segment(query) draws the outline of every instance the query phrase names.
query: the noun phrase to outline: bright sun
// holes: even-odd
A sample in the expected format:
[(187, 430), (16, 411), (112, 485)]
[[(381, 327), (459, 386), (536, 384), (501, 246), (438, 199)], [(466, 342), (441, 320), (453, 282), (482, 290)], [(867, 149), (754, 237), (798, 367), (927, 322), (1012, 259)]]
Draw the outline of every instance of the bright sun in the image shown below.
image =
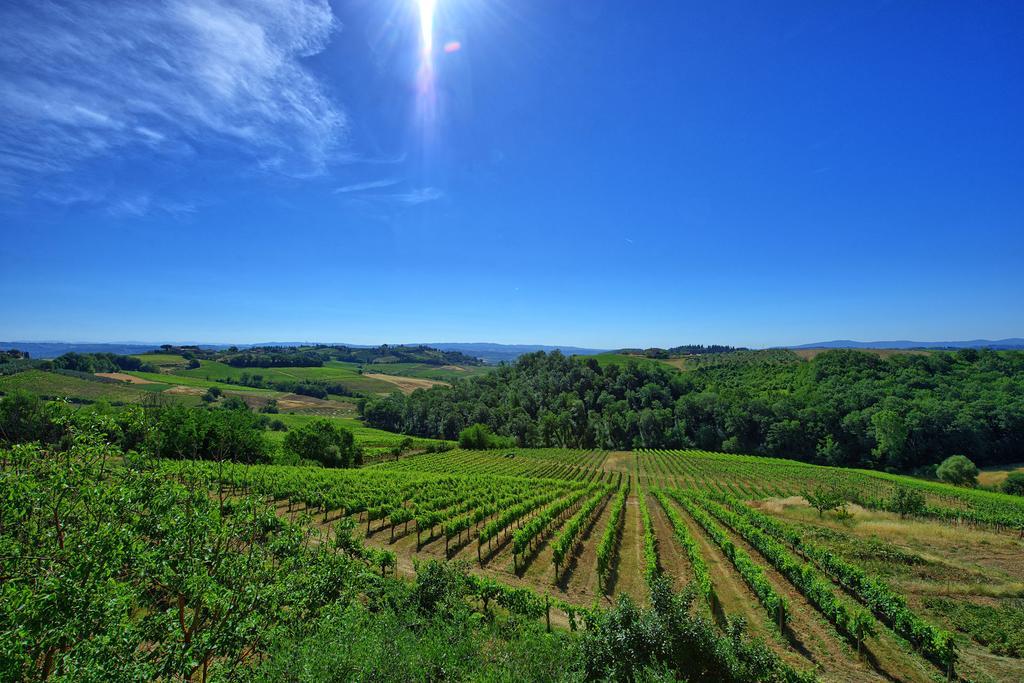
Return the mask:
[(421, 47), (424, 54), (428, 55), (432, 53), (433, 41), (433, 21), (437, 0), (415, 0), (418, 6), (419, 12)]

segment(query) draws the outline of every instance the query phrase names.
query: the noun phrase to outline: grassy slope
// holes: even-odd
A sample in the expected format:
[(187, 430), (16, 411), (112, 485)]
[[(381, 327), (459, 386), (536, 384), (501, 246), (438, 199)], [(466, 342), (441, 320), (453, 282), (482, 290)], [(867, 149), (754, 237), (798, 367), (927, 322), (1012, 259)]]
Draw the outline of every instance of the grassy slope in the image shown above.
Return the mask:
[(145, 362), (160, 367), (182, 367), (188, 363), (182, 356), (175, 354), (138, 354), (131, 356)]
[(265, 395), (269, 397), (276, 397), (285, 395), (281, 392), (256, 388), (252, 388), (221, 382), (204, 380), (200, 378), (176, 374), (137, 372), (129, 372), (130, 375), (168, 386), (183, 386), (199, 388), (208, 388), (215, 387), (227, 391)]
[[(362, 446), (369, 456), (374, 456), (401, 443), (407, 437), (403, 435), (368, 427), (355, 418), (329, 417), (330, 421), (351, 431), (357, 443)], [(289, 430), (298, 428), (321, 416), (313, 415), (290, 414), (270, 415), (269, 417), (279, 419), (287, 425)], [(417, 448), (424, 448), (438, 441), (431, 439), (413, 438)], [(269, 439), (282, 442), (287, 432), (270, 432), (265, 433)]]
[(1011, 472), (1024, 472), (1024, 463), (1013, 464), (994, 468), (986, 468), (979, 473), (979, 484), (983, 486), (999, 487)]
[(360, 375), (355, 364), (332, 361), (321, 367), (251, 368), (236, 368), (220, 362), (203, 360), (199, 368), (193, 369), (179, 369), (172, 372), (175, 377), (184, 377), (211, 381), (240, 380), (243, 375), (253, 376), (260, 375), (264, 380), (271, 381), (291, 382), (307, 380), (321, 380), (340, 383), (353, 392), (372, 394), (378, 393), (385, 394), (396, 390), (392, 384)]
[(611, 365), (626, 365), (632, 361), (642, 366), (660, 366), (674, 367), (665, 363), (665, 362), (640, 356), (612, 353), (605, 353), (582, 357), (586, 359), (594, 358), (602, 368)]
[(462, 369), (455, 369), (455, 366), (440, 366), (421, 363), (374, 363), (363, 367), (368, 372), (435, 380), (449, 382), (456, 379), (462, 379), (487, 374), (493, 371), (497, 366), (457, 366)]
[[(117, 403), (138, 403), (171, 387), (170, 385), (158, 384), (135, 384), (93, 381), (77, 377), (37, 370), (30, 370), (16, 374), (0, 377), (0, 392), (8, 392), (21, 389), (46, 398), (63, 398), (88, 401), (105, 400)], [(173, 400), (189, 403), (198, 403), (198, 397), (183, 395), (175, 395)]]

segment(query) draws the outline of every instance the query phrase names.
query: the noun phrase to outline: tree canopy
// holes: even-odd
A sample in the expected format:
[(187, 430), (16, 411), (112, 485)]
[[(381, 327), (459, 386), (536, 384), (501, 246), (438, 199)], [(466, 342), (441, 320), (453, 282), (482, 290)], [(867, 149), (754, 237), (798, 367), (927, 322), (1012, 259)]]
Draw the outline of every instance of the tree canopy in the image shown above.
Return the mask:
[(362, 463), (362, 453), (360, 448), (356, 446), (352, 432), (323, 418), (318, 418), (299, 428), (291, 431), (284, 438), (284, 449), (302, 460), (312, 460), (328, 467), (353, 467)]
[(934, 465), (950, 455), (965, 454), (981, 466), (1017, 462), (1024, 451), (1024, 352), (971, 350), (894, 355), (888, 359), (863, 351), (841, 350), (827, 351), (806, 362), (788, 350), (746, 351), (695, 356), (685, 372), (659, 362), (599, 365), (595, 359), (540, 352), (522, 356), (515, 364), (452, 385), (366, 401), (363, 411), (369, 425), (424, 437), (456, 438), (463, 429), (476, 423), (487, 425), (495, 434), (512, 437), (518, 445), (618, 449), (645, 448), (695, 448), (792, 458), (824, 464), (907, 471)]
[(979, 472), (978, 467), (969, 459), (965, 456), (961, 455), (953, 455), (943, 461), (938, 467), (936, 471), (936, 475), (941, 481), (957, 485), (976, 485)]

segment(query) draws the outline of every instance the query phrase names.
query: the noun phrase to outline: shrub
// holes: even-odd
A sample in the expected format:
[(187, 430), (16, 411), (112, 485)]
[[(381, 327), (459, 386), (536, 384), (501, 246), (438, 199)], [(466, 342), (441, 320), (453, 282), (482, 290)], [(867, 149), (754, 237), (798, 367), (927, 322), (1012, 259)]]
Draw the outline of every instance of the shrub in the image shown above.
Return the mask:
[(46, 439), (50, 425), (45, 412), (43, 402), (36, 396), (20, 390), (12, 393), (0, 400), (0, 442), (19, 443)]
[(1024, 496), (1024, 472), (1011, 472), (1002, 484), (1001, 488), (1004, 493), (1013, 495)]
[(841, 491), (833, 484), (828, 486), (819, 486), (813, 491), (804, 492), (803, 496), (811, 506), (818, 511), (819, 518), (825, 512), (841, 508), (845, 504), (845, 499)]
[(228, 460), (246, 463), (268, 462), (269, 458), (269, 446), (262, 432), (257, 427), (257, 416), (247, 410), (221, 410), (191, 409), (181, 406), (170, 406), (152, 412), (152, 428), (147, 438), (147, 449), (159, 458)]
[(288, 432), (284, 440), (284, 449), (300, 459), (313, 460), (329, 467), (353, 467), (362, 464), (362, 450), (355, 444), (352, 432), (324, 418), (318, 418), (297, 429)]
[(890, 502), (889, 507), (890, 510), (897, 513), (902, 517), (921, 514), (926, 510), (926, 501), (924, 495), (919, 491), (901, 486), (897, 488)]
[(488, 426), (480, 423), (476, 423), (462, 430), (459, 434), (459, 446), (464, 449), (479, 450), (509, 448), (515, 445), (514, 439), (493, 434)]
[(977, 479), (979, 471), (978, 467), (969, 459), (965, 456), (961, 455), (953, 455), (942, 462), (938, 467), (936, 471), (936, 475), (940, 481), (956, 485), (962, 485), (975, 486), (977, 483)]

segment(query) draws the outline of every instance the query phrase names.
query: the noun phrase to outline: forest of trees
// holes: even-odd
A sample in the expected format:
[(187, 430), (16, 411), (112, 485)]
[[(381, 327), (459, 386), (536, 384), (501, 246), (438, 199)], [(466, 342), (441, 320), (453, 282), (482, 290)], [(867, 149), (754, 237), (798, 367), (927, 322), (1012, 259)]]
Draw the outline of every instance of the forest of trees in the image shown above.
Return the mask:
[(636, 355), (641, 355), (648, 358), (663, 359), (691, 355), (717, 354), (745, 350), (745, 348), (714, 344), (710, 345), (694, 344), (688, 344), (665, 349), (657, 347), (643, 349), (630, 348), (626, 349), (620, 349), (617, 353)]
[(362, 409), (369, 425), (419, 436), (455, 439), (466, 426), (484, 423), (497, 434), (513, 437), (519, 445), (619, 449), (642, 448), (690, 448), (785, 457), (826, 464), (904, 471), (930, 469), (952, 454), (964, 454), (981, 467), (1024, 460), (1024, 352), (965, 350), (883, 358), (868, 352), (835, 349), (805, 362), (789, 351), (741, 351), (703, 357), (693, 370), (682, 371), (649, 363), (601, 366), (593, 359), (538, 352), (487, 375), (403, 396), (396, 395), (366, 402)]
[(480, 365), (480, 360), (456, 351), (445, 351), (425, 346), (385, 345), (377, 347), (360, 348), (343, 346), (321, 345), (296, 347), (280, 346), (253, 347), (242, 350), (232, 347), (226, 350), (214, 352), (207, 357), (236, 367), (315, 367), (331, 360), (366, 364), (407, 362), (437, 365)]

